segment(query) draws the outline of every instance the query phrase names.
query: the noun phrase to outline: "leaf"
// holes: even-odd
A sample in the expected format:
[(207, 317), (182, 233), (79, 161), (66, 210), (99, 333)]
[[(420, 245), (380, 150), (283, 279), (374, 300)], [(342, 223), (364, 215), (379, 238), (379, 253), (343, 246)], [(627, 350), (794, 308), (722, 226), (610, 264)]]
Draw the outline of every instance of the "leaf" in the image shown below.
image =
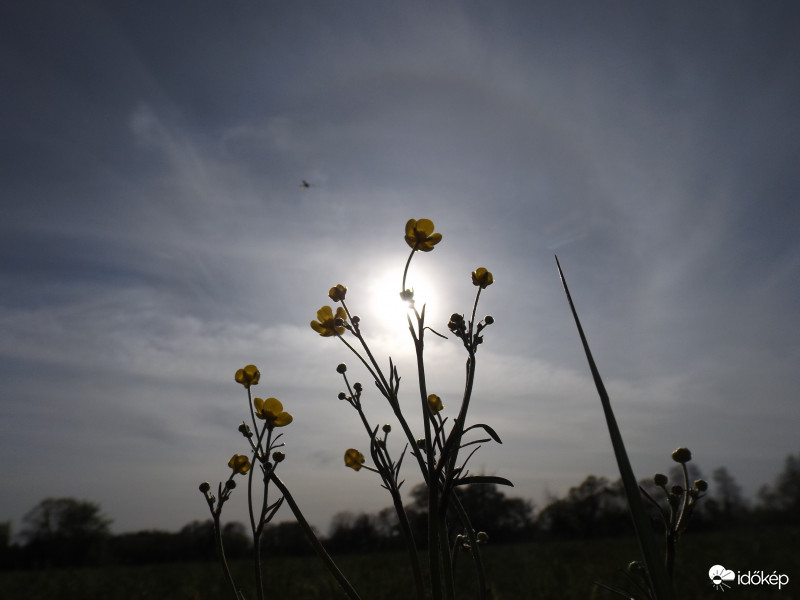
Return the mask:
[(456, 480), (453, 485), (456, 486), (474, 484), (492, 484), (503, 485), (511, 487), (514, 487), (511, 481), (502, 477), (497, 476), (479, 475), (467, 476)]
[(471, 426), (465, 429), (464, 432), (465, 433), (470, 430), (476, 428), (481, 428), (486, 431), (486, 433), (490, 435), (495, 442), (502, 444), (502, 442), (500, 438), (496, 432), (492, 428), (486, 424), (479, 423)]
[(561, 280), (589, 366), (600, 399), (629, 507), (635, 530), (653, 594), (657, 600), (671, 600), (674, 596), (672, 586), (658, 551), (649, 518), (645, 512), (638, 485), (635, 477), (611, 406), (609, 397), (591, 352), (568, 287), (561, 266), (556, 256), (556, 263)]

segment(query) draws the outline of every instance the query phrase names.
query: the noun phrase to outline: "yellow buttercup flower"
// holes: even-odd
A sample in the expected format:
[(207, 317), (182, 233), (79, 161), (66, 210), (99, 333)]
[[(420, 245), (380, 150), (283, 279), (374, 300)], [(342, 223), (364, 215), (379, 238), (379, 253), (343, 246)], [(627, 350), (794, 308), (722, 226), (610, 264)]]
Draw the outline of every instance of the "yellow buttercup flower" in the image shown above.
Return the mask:
[(268, 398), (264, 400), (260, 398), (255, 398), (253, 402), (256, 416), (260, 419), (267, 421), (267, 425), (269, 429), (276, 427), (282, 427), (290, 424), (293, 420), (292, 415), (287, 412), (283, 411), (282, 403), (275, 398)]
[(427, 399), (428, 407), (432, 414), (436, 414), (441, 411), (444, 407), (442, 401), (440, 397), (434, 394), (430, 394)]
[(250, 462), (247, 456), (243, 455), (234, 454), (228, 463), (228, 466), (233, 470), (234, 474), (246, 474), (250, 470), (251, 466)]
[(350, 468), (358, 472), (362, 467), (365, 461), (364, 455), (356, 449), (350, 448), (345, 452), (344, 459), (345, 465)]
[(442, 237), (441, 233), (434, 233), (434, 223), (428, 219), (419, 219), (421, 220), (410, 219), (407, 223), (405, 229), (405, 240), (412, 249), (427, 252), (432, 251), (435, 245), (441, 241)]
[(493, 274), (483, 267), (481, 267), (472, 272), (472, 281), (474, 285), (484, 289), (493, 283)]
[(337, 325), (335, 320), (345, 321), (347, 316), (345, 310), (341, 307), (337, 308), (335, 317), (331, 306), (323, 306), (317, 313), (317, 320), (310, 322), (311, 327), (323, 337), (328, 337), (336, 335), (342, 335), (345, 331), (344, 325)]
[(342, 284), (338, 284), (329, 290), (329, 294), (330, 299), (336, 302), (344, 301), (347, 291), (347, 287)]
[(251, 385), (258, 385), (260, 378), (260, 373), (257, 367), (252, 364), (236, 371), (235, 376), (235, 381), (243, 385), (244, 387), (249, 389)]

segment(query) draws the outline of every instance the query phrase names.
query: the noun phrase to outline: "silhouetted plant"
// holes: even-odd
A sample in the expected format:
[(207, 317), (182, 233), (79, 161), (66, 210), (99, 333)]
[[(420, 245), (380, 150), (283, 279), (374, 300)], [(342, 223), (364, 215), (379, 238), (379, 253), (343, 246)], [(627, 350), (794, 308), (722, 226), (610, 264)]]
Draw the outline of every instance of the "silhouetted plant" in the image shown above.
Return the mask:
[[(417, 252), (431, 253), (443, 238), (429, 219), (410, 219), (405, 226), (405, 241), (411, 250), (403, 271), (399, 295), (407, 305), (406, 318), (415, 353), (417, 370), (417, 410), (404, 410), (399, 397), (401, 377), (391, 356), (385, 364), (374, 356), (359, 317), (348, 304), (348, 288), (340, 282), (329, 289), (328, 298), (337, 306), (323, 305), (309, 325), (320, 337), (336, 339), (355, 357), (359, 370), (365, 371), (394, 414), (396, 424), (373, 424), (362, 401), (367, 393), (358, 379), (352, 379), (344, 362), (336, 367), (345, 388), (337, 395), (354, 409), (368, 440), (365, 453), (355, 446), (343, 452), (345, 466), (355, 471), (373, 472), (391, 497), (399, 531), (405, 541), (417, 599), (454, 600), (456, 588), (454, 578), (456, 556), (465, 550), (472, 556), (478, 599), (490, 597), (479, 547), (490, 539), (487, 533), (474, 528), (469, 509), (481, 519), (481, 502), (470, 505), (467, 485), (513, 485), (505, 477), (469, 474), (468, 463), (481, 444), (501, 439), (488, 424), (467, 422), (477, 369), (477, 354), (485, 329), (495, 323), (492, 316), (476, 318), (481, 293), (495, 282), (492, 273), (482, 266), (471, 272), (472, 284), (477, 288), (471, 312), (453, 312), (446, 324), (450, 337), (466, 351), (464, 390), (459, 400), (444, 399), (428, 388), (424, 350), (428, 335), (449, 339), (426, 323), (426, 305), (418, 306), (413, 287), (407, 286), (410, 264)], [(209, 483), (199, 485), (212, 515), (217, 550), (233, 595), (243, 597), (227, 565), (220, 518), (223, 507), (237, 486), (236, 475), (247, 476), (247, 498), (254, 552), (254, 574), (258, 599), (265, 598), (261, 556), (263, 532), (283, 503), (288, 504), (310, 544), (351, 600), (360, 596), (335, 564), (276, 471), (285, 458), (277, 429), (292, 424), (293, 418), (276, 398), (253, 398), (251, 388), (260, 382), (261, 371), (251, 363), (236, 372), (234, 379), (246, 389), (249, 420), (238, 427), (250, 446), (246, 454), (235, 454), (227, 463), (232, 472), (213, 494)], [(682, 466), (685, 482), (681, 492), (675, 487), (668, 493), (669, 517), (664, 516), (667, 534), (666, 566), (659, 557), (650, 523), (605, 388), (596, 367), (559, 265), (562, 281), (600, 398), (643, 558), (641, 589), (651, 598), (666, 600), (672, 599), (671, 578), (675, 544), (704, 489), (704, 481), (689, 487), (686, 465), (691, 455), (681, 448), (672, 457)], [(425, 544), (419, 543), (400, 492), (404, 483), (403, 466), (406, 459), (416, 465), (424, 483), (427, 502)], [(577, 490), (574, 502), (584, 528), (594, 528), (602, 495), (595, 490), (602, 482), (586, 481), (591, 490)], [(376, 537), (367, 515), (356, 518), (348, 530), (359, 530), (362, 538)], [(503, 500), (494, 487), (484, 491), (483, 503)], [(427, 545), (427, 570), (422, 569), (420, 547)], [(278, 489), (278, 500), (270, 501), (271, 485)], [(254, 485), (254, 472), (260, 471), (261, 486)], [(526, 505), (518, 506), (522, 517), (526, 512)], [(403, 449), (396, 448), (398, 436)]]

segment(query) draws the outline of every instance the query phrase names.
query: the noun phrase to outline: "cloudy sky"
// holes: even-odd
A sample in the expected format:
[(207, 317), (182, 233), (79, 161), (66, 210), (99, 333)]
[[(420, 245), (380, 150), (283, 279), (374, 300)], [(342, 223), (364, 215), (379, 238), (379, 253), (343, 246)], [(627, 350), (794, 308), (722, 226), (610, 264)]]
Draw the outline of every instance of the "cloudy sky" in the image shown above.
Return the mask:
[[(617, 478), (608, 432), (554, 265), (558, 254), (618, 417), (637, 477), (669, 470), (671, 450), (688, 445), (705, 475), (724, 464), (750, 495), (775, 477), (785, 456), (797, 448), (800, 293), (800, 117), (800, 12), (793, 3), (715, 2), (375, 2), (179, 1), (163, 3), (19, 0), (0, 7), (0, 286), (0, 458), (4, 467), (0, 519), (15, 523), (42, 498), (68, 496), (98, 501), (118, 532), (152, 528), (174, 529), (209, 515), (197, 484), (227, 478), (229, 456), (247, 449), (235, 427), (247, 416), (245, 391), (232, 380), (236, 369), (253, 362), (263, 371), (257, 395), (278, 397), (295, 419), (285, 431), (284, 481), (321, 531), (339, 510), (376, 510), (390, 504), (372, 473), (346, 470), (341, 457), (347, 447), (367, 448), (356, 414), (336, 398), (343, 385), (334, 368), (343, 360), (365, 385), (367, 414), (376, 425), (389, 419), (386, 407), (343, 343), (316, 335), (308, 325), (333, 284), (343, 283), (377, 357), (400, 364), (402, 398), (411, 411), (417, 406), (412, 348), (396, 298), (407, 253), (402, 231), (407, 218), (431, 218), (444, 239), (434, 251), (414, 257), (408, 282), (428, 305), (428, 324), (444, 332), (450, 313), (470, 311), (474, 295), (469, 272), (485, 265), (497, 281), (482, 294), (478, 313), (496, 318), (480, 350), (472, 420), (491, 423), (505, 443), (484, 446), (471, 462), (474, 471), (506, 476), (517, 484), (509, 493), (542, 502), (593, 474)], [(427, 346), (429, 385), (450, 409), (458, 405), (465, 355), (458, 341), (430, 337)], [(244, 496), (237, 489), (228, 516), (244, 521)], [(408, 486), (420, 479), (408, 462)]]

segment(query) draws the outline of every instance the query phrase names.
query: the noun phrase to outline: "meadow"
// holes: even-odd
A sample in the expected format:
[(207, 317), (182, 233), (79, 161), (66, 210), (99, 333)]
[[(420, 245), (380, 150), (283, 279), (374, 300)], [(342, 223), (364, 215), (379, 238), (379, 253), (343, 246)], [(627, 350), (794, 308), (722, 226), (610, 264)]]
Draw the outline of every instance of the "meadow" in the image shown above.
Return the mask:
[[(800, 554), (797, 550), (798, 527), (772, 527), (765, 528), (750, 527), (727, 531), (687, 533), (680, 542), (677, 566), (676, 597), (690, 599), (800, 599)], [(622, 570), (638, 552), (634, 538), (614, 538), (588, 541), (545, 541), (529, 543), (484, 546), (484, 556), (494, 598), (498, 600), (619, 598), (593, 584), (597, 580), (614, 585), (625, 581)], [(0, 598), (7, 600), (86, 600), (145, 599), (214, 600), (228, 598), (230, 594), (218, 563), (208, 562), (129, 567), (119, 566), (0, 573)], [(367, 555), (347, 555), (336, 558), (364, 600), (405, 600), (412, 597), (410, 576), (403, 553), (376, 553)], [(264, 567), (269, 597), (293, 600), (316, 600), (345, 598), (326, 570), (314, 557), (267, 557)], [(745, 586), (735, 584), (723, 594), (713, 588), (707, 570), (716, 563), (737, 571), (758, 570), (768, 574), (774, 571), (788, 575), (789, 583), (780, 590), (771, 585)], [(458, 598), (469, 599), (474, 597), (469, 555), (462, 554), (458, 563)], [(243, 583), (252, 581), (250, 562), (238, 561), (232, 564), (235, 578)], [(246, 598), (255, 598), (254, 590), (244, 587)]]

